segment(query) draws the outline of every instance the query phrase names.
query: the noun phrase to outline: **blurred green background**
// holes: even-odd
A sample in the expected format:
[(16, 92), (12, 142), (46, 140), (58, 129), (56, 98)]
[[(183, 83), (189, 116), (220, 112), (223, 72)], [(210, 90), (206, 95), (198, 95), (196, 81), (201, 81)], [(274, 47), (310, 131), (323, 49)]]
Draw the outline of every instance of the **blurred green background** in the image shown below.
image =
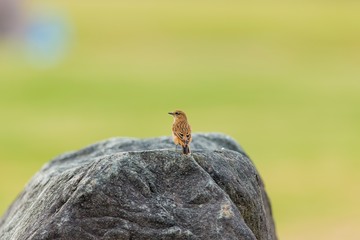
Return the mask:
[[(85, 1), (52, 1), (52, 8), (58, 9), (69, 26), (68, 44), (59, 60), (50, 65), (35, 63), (26, 56), (18, 45), (7, 41), (0, 42), (0, 213), (1, 216), (30, 178), (50, 159), (66, 151), (75, 150), (100, 140), (116, 136), (148, 137), (170, 135), (172, 120), (166, 113), (177, 108), (187, 112), (194, 132), (223, 132), (235, 138), (248, 152), (264, 179), (267, 191), (271, 198), (279, 239), (358, 239), (360, 220), (359, 156), (360, 108), (360, 3), (356, 1), (258, 1), (252, 2), (230, 1)], [(41, 1), (34, 1), (26, 3), (25, 12), (33, 12)]]

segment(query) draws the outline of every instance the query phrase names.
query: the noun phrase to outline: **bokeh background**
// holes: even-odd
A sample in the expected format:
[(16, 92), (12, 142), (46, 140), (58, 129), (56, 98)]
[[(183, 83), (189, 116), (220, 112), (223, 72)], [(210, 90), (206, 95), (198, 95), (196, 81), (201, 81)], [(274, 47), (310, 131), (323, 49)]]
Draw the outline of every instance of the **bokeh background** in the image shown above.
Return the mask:
[(116, 136), (147, 137), (170, 135), (171, 119), (167, 112), (176, 109), (186, 110), (194, 132), (222, 132), (230, 135), (242, 145), (251, 157), (264, 179), (271, 200), (279, 238), (288, 240), (303, 239), (357, 239), (360, 235), (360, 176), (359, 172), (360, 90), (360, 1), (354, 1), (150, 1), (89, 0), (85, 2), (65, 0), (57, 1), (22, 1), (0, 0), (0, 216), (4, 212), (31, 177), (45, 162), (66, 151), (75, 150), (97, 141)]

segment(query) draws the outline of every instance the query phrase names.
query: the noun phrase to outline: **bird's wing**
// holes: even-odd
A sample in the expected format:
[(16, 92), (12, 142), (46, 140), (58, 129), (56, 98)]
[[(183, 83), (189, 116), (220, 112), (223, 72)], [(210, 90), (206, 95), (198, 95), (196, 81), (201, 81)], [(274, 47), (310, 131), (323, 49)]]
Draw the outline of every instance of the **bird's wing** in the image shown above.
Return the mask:
[(184, 141), (184, 134), (181, 132), (177, 131), (176, 133), (175, 131), (175, 135), (182, 141)]
[(179, 132), (175, 132), (175, 135), (185, 144), (189, 144), (191, 138), (191, 134), (190, 133), (184, 134), (183, 132), (177, 131)]

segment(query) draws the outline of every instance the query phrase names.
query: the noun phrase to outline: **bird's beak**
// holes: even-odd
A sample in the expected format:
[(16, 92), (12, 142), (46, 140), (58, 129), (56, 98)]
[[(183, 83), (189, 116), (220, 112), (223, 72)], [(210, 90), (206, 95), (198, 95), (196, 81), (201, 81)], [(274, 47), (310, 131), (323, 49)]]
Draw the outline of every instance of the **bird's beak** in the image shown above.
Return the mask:
[(174, 115), (174, 113), (172, 112), (170, 112), (167, 114)]

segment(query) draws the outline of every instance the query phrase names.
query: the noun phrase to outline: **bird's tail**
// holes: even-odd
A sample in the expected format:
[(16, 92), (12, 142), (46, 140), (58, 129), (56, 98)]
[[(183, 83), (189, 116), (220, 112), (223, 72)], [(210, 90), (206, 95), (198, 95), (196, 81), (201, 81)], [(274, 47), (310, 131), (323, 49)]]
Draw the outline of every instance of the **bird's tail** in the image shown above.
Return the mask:
[(187, 154), (185, 155), (190, 154), (190, 149), (188, 145), (184, 145), (183, 147), (182, 145), (183, 154)]

